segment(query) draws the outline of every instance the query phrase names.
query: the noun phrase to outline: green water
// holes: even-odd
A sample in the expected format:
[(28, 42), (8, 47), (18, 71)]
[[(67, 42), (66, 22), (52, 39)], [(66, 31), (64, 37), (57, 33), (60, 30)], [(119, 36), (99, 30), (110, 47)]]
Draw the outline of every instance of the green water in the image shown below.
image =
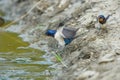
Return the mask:
[(51, 74), (49, 73), (52, 69), (49, 66), (51, 65), (46, 59), (42, 57), (44, 54), (44, 52), (36, 49), (31, 48), (27, 47), (29, 46), (29, 43), (25, 42), (23, 42), (21, 38), (18, 37), (18, 34), (7, 32), (0, 31), (0, 80), (48, 80), (51, 76)]

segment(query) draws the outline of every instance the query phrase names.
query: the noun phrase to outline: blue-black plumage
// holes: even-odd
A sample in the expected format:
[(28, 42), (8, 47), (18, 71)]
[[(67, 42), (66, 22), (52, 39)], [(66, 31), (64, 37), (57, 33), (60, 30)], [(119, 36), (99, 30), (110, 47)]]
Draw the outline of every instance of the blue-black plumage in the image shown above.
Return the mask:
[(50, 36), (54, 37), (56, 32), (58, 31), (56, 30), (47, 30), (45, 34), (48, 36)]
[(77, 32), (79, 28), (77, 29), (73, 28), (69, 28), (65, 27), (64, 28), (62, 27), (57, 30), (47, 30), (46, 35), (54, 37), (58, 42), (61, 46), (63, 46), (67, 45), (71, 43), (75, 37), (76, 33)]
[(65, 45), (66, 45), (70, 44), (73, 40), (75, 38), (64, 38)]

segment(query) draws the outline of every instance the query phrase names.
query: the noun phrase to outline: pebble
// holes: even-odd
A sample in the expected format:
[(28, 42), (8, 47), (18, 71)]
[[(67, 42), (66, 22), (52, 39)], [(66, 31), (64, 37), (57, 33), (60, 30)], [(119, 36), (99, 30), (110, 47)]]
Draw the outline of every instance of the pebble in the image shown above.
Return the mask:
[(77, 77), (77, 79), (75, 80), (81, 80), (88, 79), (89, 80), (90, 79), (94, 79), (98, 77), (99, 73), (95, 71), (86, 71), (82, 73)]
[(112, 54), (107, 54), (101, 57), (100, 56), (99, 63), (103, 63), (110, 62), (115, 60), (115, 55), (111, 53)]

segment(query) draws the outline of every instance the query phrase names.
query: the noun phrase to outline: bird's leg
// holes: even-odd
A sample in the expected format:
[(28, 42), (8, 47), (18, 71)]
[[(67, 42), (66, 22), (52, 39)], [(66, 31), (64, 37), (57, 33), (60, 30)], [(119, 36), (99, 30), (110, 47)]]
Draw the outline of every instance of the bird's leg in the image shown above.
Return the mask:
[(107, 29), (106, 25), (102, 25), (101, 28), (103, 33), (107, 33), (108, 32)]

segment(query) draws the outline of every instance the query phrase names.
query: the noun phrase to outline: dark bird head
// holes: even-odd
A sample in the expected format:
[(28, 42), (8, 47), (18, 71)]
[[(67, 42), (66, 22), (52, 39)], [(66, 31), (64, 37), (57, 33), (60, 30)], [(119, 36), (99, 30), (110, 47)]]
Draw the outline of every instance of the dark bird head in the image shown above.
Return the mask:
[(104, 15), (99, 15), (98, 18), (99, 23), (104, 24), (106, 23), (106, 17), (105, 19)]
[(110, 15), (109, 15), (106, 17), (103, 16), (105, 15), (99, 15), (98, 18), (99, 23), (104, 24), (105, 24), (108, 19), (109, 19)]
[(54, 37), (54, 36), (56, 32), (56, 30), (47, 30), (45, 34), (48, 36), (50, 36)]

